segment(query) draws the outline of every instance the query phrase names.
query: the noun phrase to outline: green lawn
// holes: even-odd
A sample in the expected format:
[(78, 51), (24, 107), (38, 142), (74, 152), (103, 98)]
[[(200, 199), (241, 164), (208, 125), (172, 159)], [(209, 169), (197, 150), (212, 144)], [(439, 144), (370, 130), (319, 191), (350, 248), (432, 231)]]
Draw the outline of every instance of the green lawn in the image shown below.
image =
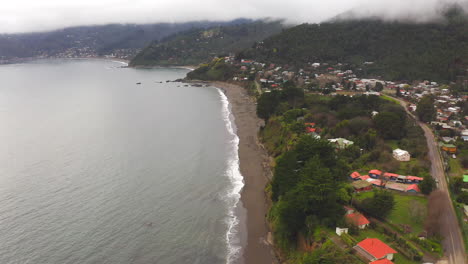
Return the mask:
[(400, 224), (410, 225), (412, 228), (412, 233), (419, 234), (423, 229), (424, 223), (427, 213), (427, 200), (425, 197), (413, 196), (400, 195), (396, 193), (395, 198), (396, 204), (394, 209), (387, 218), (387, 221), (390, 223), (398, 226)]
[(399, 100), (398, 102), (397, 100), (386, 95), (382, 95), (381, 98), (397, 104), (399, 104)]
[[(397, 226), (401, 224), (410, 225), (412, 228), (412, 233), (419, 234), (423, 229), (424, 224), (424, 220), (427, 214), (427, 198), (425, 197), (407, 195), (403, 195), (396, 192), (393, 192), (395, 199), (396, 204), (394, 209), (387, 218), (387, 222)], [(374, 192), (367, 192), (363, 193), (355, 194), (354, 199), (361, 200), (372, 197)]]
[(458, 177), (463, 175), (464, 174), (464, 170), (461, 165), (459, 159), (454, 159), (450, 157), (448, 161), (450, 168), (450, 176), (453, 177)]
[(388, 145), (394, 150), (400, 147), (397, 145), (399, 144), (398, 140), (387, 140), (384, 142), (388, 144), (386, 145)]

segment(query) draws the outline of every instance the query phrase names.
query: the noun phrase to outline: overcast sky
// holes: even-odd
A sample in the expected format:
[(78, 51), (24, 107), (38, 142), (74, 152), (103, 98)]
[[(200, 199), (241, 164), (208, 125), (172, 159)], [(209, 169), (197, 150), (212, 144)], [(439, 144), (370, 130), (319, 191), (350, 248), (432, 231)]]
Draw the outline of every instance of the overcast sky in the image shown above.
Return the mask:
[(293, 23), (314, 22), (319, 22), (351, 9), (361, 16), (377, 15), (388, 19), (409, 18), (421, 21), (434, 18), (443, 3), (458, 3), (468, 6), (468, 0), (287, 0), (147, 0), (0, 0), (0, 33), (26, 32), (50, 30), (79, 25), (118, 23), (183, 22), (198, 20), (229, 20), (237, 18), (283, 18)]

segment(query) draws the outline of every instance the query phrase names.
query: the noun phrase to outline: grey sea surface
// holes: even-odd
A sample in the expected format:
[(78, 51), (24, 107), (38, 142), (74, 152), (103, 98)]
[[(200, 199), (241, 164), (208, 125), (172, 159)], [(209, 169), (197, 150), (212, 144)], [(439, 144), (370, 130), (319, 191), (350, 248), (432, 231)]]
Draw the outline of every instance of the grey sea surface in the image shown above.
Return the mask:
[(238, 199), (239, 182), (236, 137), (227, 125), (226, 103), (218, 89), (207, 87), (186, 87), (180, 83), (164, 82), (185, 77), (186, 69), (140, 69), (122, 68), (120, 63), (102, 60), (41, 60), (30, 63), (0, 66), (0, 263), (7, 264), (124, 263), (197, 263), (210, 264), (223, 263), (236, 252), (227, 235), (235, 221), (232, 211)]

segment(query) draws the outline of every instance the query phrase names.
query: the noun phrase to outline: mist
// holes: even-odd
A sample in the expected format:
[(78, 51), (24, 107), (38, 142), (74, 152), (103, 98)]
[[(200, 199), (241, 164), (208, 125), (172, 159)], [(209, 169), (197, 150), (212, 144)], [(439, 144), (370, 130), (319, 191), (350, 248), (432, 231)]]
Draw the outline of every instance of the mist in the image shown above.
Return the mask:
[(114, 23), (134, 23), (183, 22), (203, 20), (225, 21), (240, 18), (260, 19), (265, 18), (283, 19), (287, 22), (293, 24), (322, 22), (343, 13), (353, 17), (379, 17), (386, 20), (409, 20), (417, 22), (424, 22), (440, 18), (444, 7), (451, 4), (458, 4), (468, 10), (468, 0), (329, 0), (325, 1), (311, 0), (292, 0), (288, 1), (268, 0), (239, 0), (235, 1), (217, 0), (201, 0), (197, 1), (181, 0), (67, 0), (15, 0), (0, 4), (0, 33), (10, 33), (48, 31), (72, 26), (95, 25)]

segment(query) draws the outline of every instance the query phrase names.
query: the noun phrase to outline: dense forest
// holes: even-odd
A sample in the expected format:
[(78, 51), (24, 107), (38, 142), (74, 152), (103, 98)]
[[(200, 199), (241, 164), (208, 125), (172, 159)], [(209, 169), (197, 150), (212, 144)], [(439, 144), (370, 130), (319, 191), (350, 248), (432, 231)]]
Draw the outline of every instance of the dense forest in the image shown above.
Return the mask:
[(271, 22), (255, 21), (256, 22), (226, 26), (218, 26), (206, 29), (193, 29), (170, 36), (160, 41), (156, 41), (143, 50), (131, 61), (130, 66), (137, 66), (168, 65), (197, 65), (200, 63), (210, 61), (213, 57), (221, 55), (227, 55), (232, 52), (237, 52), (252, 46), (254, 43), (281, 31), (283, 27), (280, 21)]
[(412, 80), (419, 79), (442, 80), (455, 80), (457, 75), (465, 75), (468, 62), (468, 15), (458, 9), (452, 9), (446, 13), (445, 20), (426, 24), (395, 22), (384, 22), (377, 19), (361, 20), (345, 20), (335, 21), (318, 24), (304, 24), (288, 29), (261, 42), (256, 43), (253, 47), (240, 53), (238, 57), (265, 62), (270, 62), (285, 65), (295, 65), (300, 67), (313, 62), (348, 63), (358, 68), (363, 68), (368, 75), (379, 76), (389, 80)]

